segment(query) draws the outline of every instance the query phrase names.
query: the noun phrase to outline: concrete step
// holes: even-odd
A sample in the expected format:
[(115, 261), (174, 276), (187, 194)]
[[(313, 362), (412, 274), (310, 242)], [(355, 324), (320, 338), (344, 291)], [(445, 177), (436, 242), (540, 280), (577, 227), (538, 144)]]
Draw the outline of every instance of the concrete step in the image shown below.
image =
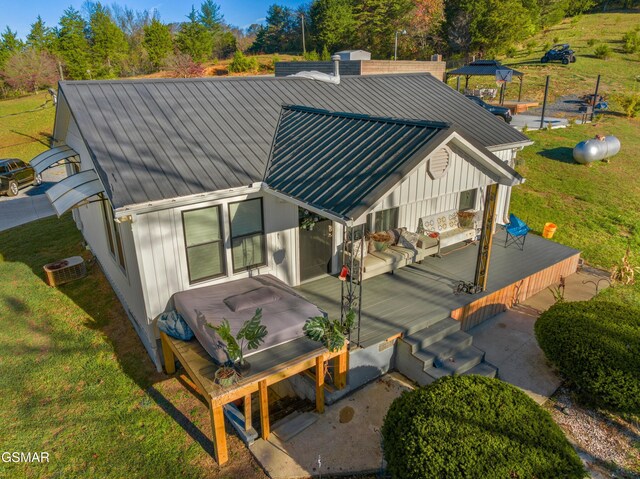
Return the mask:
[(437, 379), (444, 376), (458, 374), (462, 374), (479, 364), (483, 361), (485, 353), (477, 348), (470, 346), (469, 347), (458, 352), (449, 358), (441, 362), (435, 362), (433, 366), (425, 366), (424, 372)]
[(418, 357), (425, 360), (428, 365), (430, 360), (432, 364), (437, 359), (441, 361), (444, 361), (461, 351), (472, 345), (473, 337), (463, 331), (457, 331), (442, 339), (414, 353)]
[(433, 382), (436, 379), (425, 372), (425, 365), (423, 361), (414, 356), (408, 343), (402, 341), (398, 341), (396, 347), (396, 359), (395, 364), (398, 371), (419, 384), (419, 385), (424, 386)]
[(413, 352), (423, 348), (441, 340), (450, 334), (460, 330), (462, 324), (451, 317), (447, 317), (430, 326), (402, 338), (403, 341), (410, 345)]
[(469, 370), (463, 373), (463, 375), (478, 375), (493, 378), (497, 377), (498, 372), (498, 368), (487, 362), (482, 362)]
[(412, 324), (407, 327), (404, 333), (404, 337), (412, 336), (425, 329), (433, 326), (445, 319), (450, 318), (450, 311), (443, 309), (441, 310), (435, 310), (428, 313), (419, 320)]
[(298, 434), (316, 422), (319, 418), (318, 414), (311, 412), (303, 412), (305, 413), (292, 414), (275, 424), (274, 423), (272, 431), (281, 441), (286, 442), (290, 440)]

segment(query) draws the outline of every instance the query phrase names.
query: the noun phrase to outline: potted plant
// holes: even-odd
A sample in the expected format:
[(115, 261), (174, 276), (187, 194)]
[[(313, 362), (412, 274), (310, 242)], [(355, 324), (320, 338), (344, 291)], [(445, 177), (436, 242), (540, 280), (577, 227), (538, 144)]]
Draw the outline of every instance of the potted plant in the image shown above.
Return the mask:
[(225, 319), (217, 326), (207, 324), (207, 326), (215, 330), (222, 340), (226, 343), (228, 356), (233, 365), (240, 371), (245, 371), (249, 369), (250, 365), (244, 358), (244, 349), (250, 350), (257, 349), (267, 335), (267, 330), (265, 326), (261, 324), (262, 311), (259, 307), (252, 318), (246, 321), (235, 336), (231, 332), (229, 321)]
[(344, 347), (346, 341), (346, 337), (353, 326), (355, 318), (355, 312), (349, 309), (344, 322), (336, 319), (331, 320), (326, 316), (318, 316), (308, 319), (303, 326), (304, 333), (308, 338), (322, 343), (329, 351), (334, 352), (338, 351)]
[(223, 365), (216, 370), (214, 374), (215, 382), (223, 387), (228, 387), (234, 384), (238, 379), (238, 374), (235, 368), (231, 366)]

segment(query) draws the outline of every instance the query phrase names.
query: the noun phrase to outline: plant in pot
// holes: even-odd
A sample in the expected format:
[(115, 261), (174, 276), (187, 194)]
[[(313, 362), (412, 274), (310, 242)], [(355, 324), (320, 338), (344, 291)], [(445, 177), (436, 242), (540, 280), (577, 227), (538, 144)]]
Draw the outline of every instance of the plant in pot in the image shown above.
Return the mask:
[[(232, 364), (240, 371), (246, 371), (250, 368), (250, 364), (244, 359), (244, 352), (245, 348), (248, 350), (257, 349), (263, 343), (268, 331), (265, 326), (261, 324), (262, 314), (261, 308), (257, 308), (252, 318), (246, 321), (235, 336), (231, 332), (229, 321), (225, 319), (217, 326), (206, 324), (214, 330), (227, 345), (227, 353)], [(223, 367), (216, 372), (216, 380), (221, 375), (233, 376), (233, 382), (237, 379), (237, 373), (234, 377), (229, 368), (235, 373), (234, 367)], [(226, 371), (218, 373), (220, 370), (226, 368)]]
[[(343, 322), (337, 319), (331, 320), (326, 316), (318, 316), (308, 319), (303, 326), (303, 331), (306, 337), (312, 340), (322, 343), (329, 351), (334, 352), (341, 350), (344, 346), (347, 340), (347, 336), (353, 326), (355, 319), (355, 313), (351, 308), (347, 313)], [(328, 361), (325, 361), (324, 367), (325, 375), (328, 373)]]

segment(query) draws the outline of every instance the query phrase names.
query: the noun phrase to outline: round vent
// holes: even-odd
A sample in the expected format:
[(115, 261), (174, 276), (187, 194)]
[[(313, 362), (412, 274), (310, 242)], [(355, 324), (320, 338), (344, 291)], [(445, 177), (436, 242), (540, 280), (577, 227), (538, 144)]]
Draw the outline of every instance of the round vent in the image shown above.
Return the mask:
[(439, 150), (433, 153), (429, 159), (427, 163), (427, 172), (431, 179), (437, 179), (443, 177), (446, 173), (449, 167), (450, 163), (451, 156), (451, 152), (448, 147), (444, 147)]

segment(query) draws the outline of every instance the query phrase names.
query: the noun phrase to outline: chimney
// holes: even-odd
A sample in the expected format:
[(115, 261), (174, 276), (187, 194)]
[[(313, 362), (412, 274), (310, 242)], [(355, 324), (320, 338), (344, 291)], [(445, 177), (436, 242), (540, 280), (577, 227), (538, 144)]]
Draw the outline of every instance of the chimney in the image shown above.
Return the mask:
[(340, 55), (335, 55), (331, 56), (331, 60), (333, 61), (333, 73), (334, 77), (339, 77), (339, 69)]

